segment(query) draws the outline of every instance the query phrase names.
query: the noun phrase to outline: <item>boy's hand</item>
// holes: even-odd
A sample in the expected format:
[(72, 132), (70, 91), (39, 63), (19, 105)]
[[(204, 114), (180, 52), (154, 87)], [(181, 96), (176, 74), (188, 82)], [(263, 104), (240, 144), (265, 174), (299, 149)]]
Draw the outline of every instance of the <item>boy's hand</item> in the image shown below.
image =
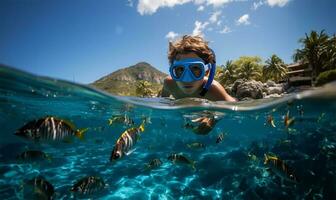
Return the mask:
[(211, 131), (215, 124), (216, 123), (214, 118), (210, 117), (211, 118), (207, 117), (201, 117), (192, 121), (195, 122), (199, 122), (199, 124), (198, 126), (194, 128), (194, 132), (198, 134), (205, 135), (209, 133)]

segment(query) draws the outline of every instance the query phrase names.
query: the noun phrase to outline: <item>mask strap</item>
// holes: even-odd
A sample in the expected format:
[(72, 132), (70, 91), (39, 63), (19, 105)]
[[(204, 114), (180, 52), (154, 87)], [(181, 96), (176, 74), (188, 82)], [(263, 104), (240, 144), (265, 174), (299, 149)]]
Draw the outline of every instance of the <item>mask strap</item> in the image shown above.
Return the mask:
[(214, 57), (214, 62), (213, 64), (209, 63), (210, 67), (210, 71), (209, 75), (208, 80), (203, 86), (202, 91), (200, 93), (201, 96), (205, 96), (205, 95), (212, 83), (214, 79), (216, 68), (216, 59), (215, 52), (211, 49), (210, 49)]

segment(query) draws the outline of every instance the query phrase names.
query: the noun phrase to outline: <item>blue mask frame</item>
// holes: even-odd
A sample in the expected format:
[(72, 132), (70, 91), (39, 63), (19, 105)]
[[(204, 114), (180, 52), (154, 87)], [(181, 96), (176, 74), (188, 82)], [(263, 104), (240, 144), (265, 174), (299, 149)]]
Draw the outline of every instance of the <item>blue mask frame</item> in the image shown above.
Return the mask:
[[(201, 80), (204, 78), (205, 72), (205, 67), (208, 65), (205, 65), (203, 60), (199, 58), (189, 58), (178, 61), (174, 61), (170, 68), (170, 74), (172, 78), (176, 81), (185, 82), (191, 82)], [(202, 66), (201, 69), (201, 73), (199, 77), (196, 77), (192, 71), (191, 72), (190, 66), (196, 64)], [(177, 77), (174, 72), (174, 68), (176, 67), (180, 67), (181, 66), (185, 67), (180, 77)]]
[[(199, 58), (192, 58), (186, 59), (179, 61), (174, 61), (172, 65), (170, 67), (170, 74), (172, 78), (176, 81), (187, 82), (191, 82), (203, 79), (205, 74), (205, 70), (204, 67), (207, 66), (210, 70), (208, 81), (204, 84), (201, 92), (200, 93), (201, 96), (205, 96), (205, 95), (212, 83), (213, 82), (216, 70), (216, 57), (214, 52), (211, 48), (210, 50), (212, 51), (214, 58), (214, 63), (210, 63), (206, 65), (205, 65), (203, 60)], [(190, 64), (186, 66), (186, 64), (190, 63), (191, 62), (200, 62), (204, 64), (202, 75), (200, 77), (202, 78), (196, 78), (190, 70), (189, 67)], [(182, 77), (178, 78), (176, 77), (173, 72), (173, 67), (175, 66), (184, 66), (186, 70), (185, 69), (181, 76)]]

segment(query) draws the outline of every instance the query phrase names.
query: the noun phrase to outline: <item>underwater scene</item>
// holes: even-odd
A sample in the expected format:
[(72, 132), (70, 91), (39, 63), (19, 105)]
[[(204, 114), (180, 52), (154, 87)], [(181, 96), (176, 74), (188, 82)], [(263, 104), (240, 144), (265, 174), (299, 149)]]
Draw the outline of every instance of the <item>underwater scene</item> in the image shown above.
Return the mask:
[(0, 70), (0, 125), (1, 129), (0, 144), (0, 199), (203, 199), (336, 199), (336, 84), (331, 84), (319, 89), (279, 98), (248, 101), (234, 103), (214, 102), (198, 99), (141, 98), (113, 96), (86, 86), (50, 78), (36, 76), (14, 69), (2, 66)]

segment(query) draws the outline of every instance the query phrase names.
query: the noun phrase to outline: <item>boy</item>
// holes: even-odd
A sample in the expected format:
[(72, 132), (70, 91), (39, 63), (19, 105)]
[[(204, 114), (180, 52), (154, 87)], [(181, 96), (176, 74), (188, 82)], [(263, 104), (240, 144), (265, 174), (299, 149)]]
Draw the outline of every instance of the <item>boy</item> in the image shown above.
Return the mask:
[[(191, 97), (204, 98), (213, 101), (236, 101), (235, 98), (231, 97), (219, 83), (214, 80), (215, 70), (216, 65), (214, 52), (208, 47), (208, 43), (198, 36), (190, 36), (186, 35), (174, 43), (169, 42), (169, 50), (168, 57), (170, 65), (170, 75), (165, 79), (161, 95), (163, 97), (168, 97), (171, 95), (176, 99)], [(205, 71), (206, 66), (209, 68)], [(207, 78), (206, 75), (210, 75)]]

